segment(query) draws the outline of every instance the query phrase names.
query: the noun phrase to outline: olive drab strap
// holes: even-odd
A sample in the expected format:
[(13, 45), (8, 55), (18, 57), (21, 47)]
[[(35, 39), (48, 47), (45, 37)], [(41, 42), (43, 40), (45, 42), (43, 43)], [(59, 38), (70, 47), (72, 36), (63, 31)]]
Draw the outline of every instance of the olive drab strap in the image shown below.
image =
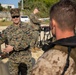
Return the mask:
[(64, 75), (67, 70), (69, 66), (69, 58), (71, 51), (71, 47), (68, 47), (68, 56), (67, 54), (66, 64), (63, 71), (61, 75)]

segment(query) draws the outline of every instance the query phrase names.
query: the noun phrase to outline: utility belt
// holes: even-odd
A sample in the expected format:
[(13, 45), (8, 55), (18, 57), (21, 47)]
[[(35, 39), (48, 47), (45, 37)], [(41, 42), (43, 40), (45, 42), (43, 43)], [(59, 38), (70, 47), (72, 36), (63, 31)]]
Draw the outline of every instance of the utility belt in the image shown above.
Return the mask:
[(14, 50), (8, 54), (10, 55), (14, 52), (20, 52), (27, 51), (30, 47), (30, 45), (24, 49), (18, 51)]

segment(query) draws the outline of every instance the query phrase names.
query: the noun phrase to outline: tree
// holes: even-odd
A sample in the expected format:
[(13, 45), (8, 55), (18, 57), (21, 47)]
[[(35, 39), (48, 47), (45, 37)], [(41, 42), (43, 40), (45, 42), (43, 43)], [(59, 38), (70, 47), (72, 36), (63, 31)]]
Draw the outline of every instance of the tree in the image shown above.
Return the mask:
[(3, 9), (2, 5), (1, 7), (1, 2), (0, 5), (0, 11), (4, 10)]
[[(23, 8), (24, 6), (24, 10), (21, 10), (25, 13), (24, 14), (28, 15), (33, 11), (35, 7), (39, 8), (40, 12), (39, 16), (42, 17), (48, 17), (49, 15), (49, 10), (51, 6), (55, 3), (59, 1), (60, 0), (23, 0), (23, 4), (24, 2), (23, 6), (24, 4)], [(22, 0), (20, 0), (19, 6), (21, 9), (21, 2)]]

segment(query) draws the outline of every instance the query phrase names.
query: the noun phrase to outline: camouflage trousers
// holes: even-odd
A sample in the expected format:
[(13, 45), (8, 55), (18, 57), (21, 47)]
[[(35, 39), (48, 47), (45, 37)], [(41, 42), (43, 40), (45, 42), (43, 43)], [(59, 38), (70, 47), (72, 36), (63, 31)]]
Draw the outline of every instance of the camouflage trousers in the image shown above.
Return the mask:
[(24, 51), (22, 52), (18, 52), (11, 54), (11, 56), (9, 58), (9, 69), (10, 75), (18, 75), (19, 68), (18, 68), (21, 62), (22, 63), (23, 63), (27, 65), (27, 74), (25, 75), (31, 75), (31, 71), (32, 67), (31, 57), (32, 57), (30, 52), (28, 51)]

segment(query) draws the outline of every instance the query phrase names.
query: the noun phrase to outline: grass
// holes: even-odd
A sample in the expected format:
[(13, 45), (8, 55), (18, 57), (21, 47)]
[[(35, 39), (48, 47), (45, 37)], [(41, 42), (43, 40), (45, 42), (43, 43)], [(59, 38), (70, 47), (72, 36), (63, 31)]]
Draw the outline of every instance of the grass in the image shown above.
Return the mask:
[[(7, 26), (12, 24), (12, 21), (0, 21), (0, 26)], [(44, 20), (46, 21), (42, 22), (42, 24), (49, 24), (49, 20)]]
[(12, 24), (12, 21), (0, 21), (0, 26), (7, 26)]

